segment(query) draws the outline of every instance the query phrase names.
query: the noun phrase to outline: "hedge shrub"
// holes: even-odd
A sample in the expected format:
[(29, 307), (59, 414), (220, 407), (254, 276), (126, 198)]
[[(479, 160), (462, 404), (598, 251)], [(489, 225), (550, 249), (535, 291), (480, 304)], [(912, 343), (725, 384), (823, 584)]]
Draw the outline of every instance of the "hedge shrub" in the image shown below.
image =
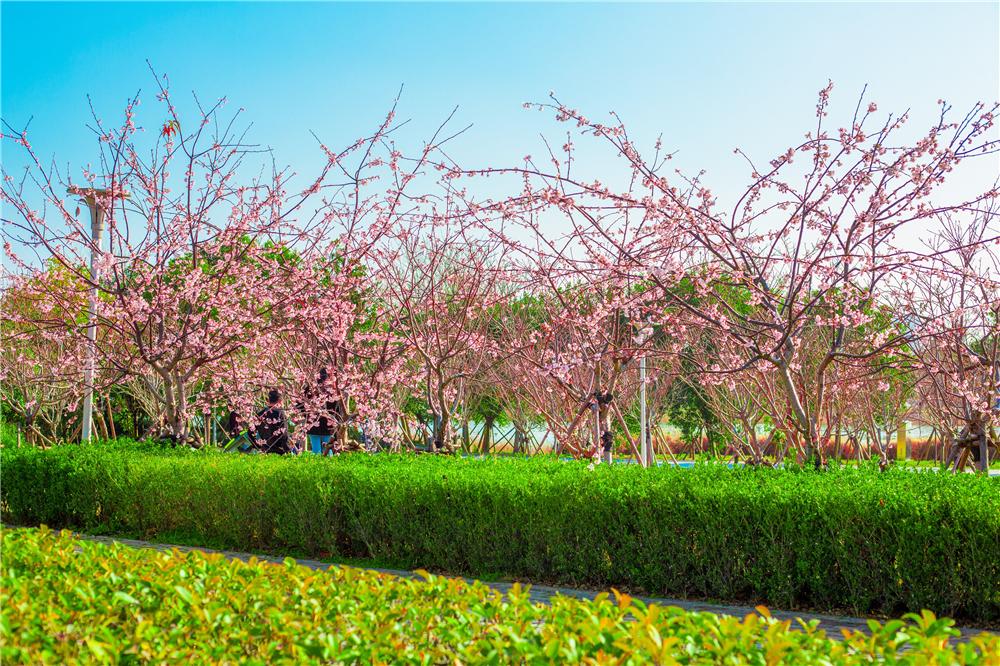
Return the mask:
[(484, 460), (404, 455), (346, 455), (332, 459), (165, 452), (116, 446), (70, 446), (47, 450), (5, 449), (2, 454), (2, 513), (5, 520), (22, 525), (45, 524), (90, 532), (127, 534), (154, 540), (181, 540), (219, 548), (316, 556), (373, 558), (399, 567), (432, 569), (475, 576), (504, 575), (540, 582), (626, 589), (656, 595), (709, 598), (863, 614), (893, 615), (927, 608), (941, 615), (986, 624), (1000, 622), (1000, 480), (980, 476), (848, 468), (819, 472), (811, 470), (736, 469), (706, 464), (690, 469), (587, 466), (546, 459)]
[(948, 643), (958, 632), (929, 613), (882, 625), (872, 623), (872, 635), (848, 632), (840, 642), (812, 625), (794, 628), (763, 613), (741, 619), (644, 604), (623, 596), (589, 601), (557, 596), (550, 606), (531, 604), (525, 589), (515, 589), (505, 596), (482, 585), (428, 575), (425, 580), (402, 579), (342, 566), (319, 572), (287, 561), (285, 566), (225, 559), (222, 555), (139, 550), (75, 540), (68, 532), (57, 534), (45, 529), (7, 531), (4, 535), (2, 585), (5, 596), (0, 624), (0, 658), (5, 663), (373, 663), (508, 663), (857, 664), (875, 661), (904, 664), (984, 664), (1000, 651), (1000, 638), (983, 634), (955, 647)]

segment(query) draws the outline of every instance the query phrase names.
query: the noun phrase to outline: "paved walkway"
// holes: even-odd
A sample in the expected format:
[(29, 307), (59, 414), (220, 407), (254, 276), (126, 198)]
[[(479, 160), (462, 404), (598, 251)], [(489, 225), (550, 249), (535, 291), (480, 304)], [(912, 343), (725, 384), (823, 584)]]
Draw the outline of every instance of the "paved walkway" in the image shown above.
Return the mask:
[[(281, 565), (285, 558), (230, 551), (223, 551), (206, 548), (156, 543), (133, 539), (77, 534), (79, 538), (102, 543), (117, 543), (134, 548), (150, 548), (158, 550), (176, 549), (182, 552), (199, 551), (209, 553), (220, 553), (230, 558), (246, 561), (252, 558)], [(794, 621), (798, 618), (808, 621), (819, 620), (820, 626), (833, 636), (839, 636), (842, 629), (867, 631), (867, 618), (786, 611), (769, 609), (773, 617)], [(679, 607), (689, 611), (706, 612), (742, 617), (756, 612), (752, 606), (716, 604), (668, 598), (635, 597), (645, 602)], [(531, 585), (529, 598), (536, 603), (548, 603), (553, 596), (560, 595), (582, 599), (592, 599), (599, 595), (596, 591), (538, 585)], [(296, 559), (297, 564), (321, 571), (334, 566), (345, 566), (308, 559)], [(362, 567), (356, 567), (400, 577), (415, 578), (420, 576), (412, 571)], [(491, 588), (506, 594), (513, 583), (479, 581)], [(963, 635), (963, 640), (982, 631), (981, 629), (959, 627)], [(469, 583), (475, 579), (462, 578)]]

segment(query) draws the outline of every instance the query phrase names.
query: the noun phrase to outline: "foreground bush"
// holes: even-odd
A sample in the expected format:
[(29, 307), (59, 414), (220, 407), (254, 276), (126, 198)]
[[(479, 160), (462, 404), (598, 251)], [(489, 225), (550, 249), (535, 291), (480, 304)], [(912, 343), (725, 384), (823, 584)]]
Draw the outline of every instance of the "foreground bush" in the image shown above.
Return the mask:
[(71, 446), (48, 450), (4, 449), (2, 456), (3, 519), (22, 525), (42, 524), (233, 549), (324, 556), (374, 558), (398, 567), (434, 569), (477, 576), (505, 574), (533, 581), (639, 590), (652, 594), (748, 601), (782, 607), (896, 615), (928, 608), (939, 615), (986, 623), (1000, 621), (1000, 481), (977, 476), (852, 469), (828, 471), (738, 469), (706, 465), (691, 470), (596, 467), (550, 460), (473, 460), (424, 456), (358, 455), (327, 459), (165, 452), (147, 448)]
[(531, 604), (524, 589), (513, 589), (507, 597), (479, 583), (429, 576), (424, 580), (402, 579), (342, 566), (319, 572), (287, 561), (285, 566), (225, 559), (222, 555), (139, 550), (75, 540), (67, 531), (59, 534), (44, 529), (6, 531), (3, 540), (3, 603), (0, 654), (4, 662), (63, 663), (71, 661), (200, 663), (213, 662), (272, 663), (314, 661), (353, 663), (567, 662), (716, 664), (721, 663), (850, 664), (883, 658), (895, 663), (982, 663), (1000, 651), (1000, 638), (984, 634), (961, 646), (948, 645), (959, 632), (928, 614), (873, 627), (873, 634), (848, 633), (840, 643), (811, 625), (796, 628), (765, 615), (740, 619), (643, 604), (625, 597), (584, 601), (558, 596), (550, 606)]

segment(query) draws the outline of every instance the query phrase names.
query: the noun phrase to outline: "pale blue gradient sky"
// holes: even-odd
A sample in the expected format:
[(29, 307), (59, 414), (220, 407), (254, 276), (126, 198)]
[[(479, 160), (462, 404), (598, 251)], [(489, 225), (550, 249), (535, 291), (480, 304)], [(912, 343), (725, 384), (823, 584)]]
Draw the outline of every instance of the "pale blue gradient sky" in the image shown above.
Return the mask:
[[(88, 129), (87, 93), (105, 120), (117, 120), (127, 98), (141, 88), (146, 99), (140, 120), (155, 127), (158, 122), (146, 60), (170, 76), (175, 96), (182, 99), (192, 89), (208, 100), (224, 95), (254, 123), (251, 138), (275, 148), (278, 161), (304, 172), (320, 161), (310, 129), (334, 147), (344, 145), (375, 127), (401, 83), (406, 85), (399, 115), (414, 119), (410, 137), (424, 137), (457, 104), (457, 123), (475, 125), (451, 150), (465, 166), (516, 163), (523, 154), (539, 152), (538, 132), (554, 133), (551, 120), (521, 108), (521, 102), (544, 100), (550, 90), (595, 118), (613, 108), (626, 120), (634, 137), (650, 141), (662, 130), (666, 147), (680, 150), (675, 164), (689, 172), (704, 168), (716, 193), (745, 182), (746, 166), (731, 153), (738, 144), (764, 163), (813, 127), (816, 92), (830, 79), (835, 80), (833, 122), (846, 124), (864, 84), (881, 111), (913, 109), (914, 126), (923, 128), (937, 111), (936, 100), (944, 97), (959, 109), (1000, 96), (1000, 7), (999, 3), (659, 4), (520, 4), (120, 3), (2, 3), (2, 75), (0, 114), (16, 127), (33, 118), (29, 132), (40, 153), (74, 169), (94, 159), (97, 147)], [(995, 178), (998, 162), (989, 157), (969, 178)], [(5, 168), (14, 170), (23, 160), (5, 149)]]

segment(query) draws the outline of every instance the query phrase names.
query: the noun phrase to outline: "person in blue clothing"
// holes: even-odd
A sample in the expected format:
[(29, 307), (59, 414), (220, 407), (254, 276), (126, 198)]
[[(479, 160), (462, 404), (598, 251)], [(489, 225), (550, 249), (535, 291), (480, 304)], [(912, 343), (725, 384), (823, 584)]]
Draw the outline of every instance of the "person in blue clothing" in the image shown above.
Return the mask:
[[(332, 432), (329, 415), (335, 407), (334, 403), (327, 401), (323, 410), (316, 422), (307, 432), (311, 453), (322, 454), (329, 451), (327, 446), (331, 438)], [(319, 373), (315, 391), (321, 398), (327, 390), (328, 371), (323, 367)], [(307, 390), (307, 399), (311, 392)]]

